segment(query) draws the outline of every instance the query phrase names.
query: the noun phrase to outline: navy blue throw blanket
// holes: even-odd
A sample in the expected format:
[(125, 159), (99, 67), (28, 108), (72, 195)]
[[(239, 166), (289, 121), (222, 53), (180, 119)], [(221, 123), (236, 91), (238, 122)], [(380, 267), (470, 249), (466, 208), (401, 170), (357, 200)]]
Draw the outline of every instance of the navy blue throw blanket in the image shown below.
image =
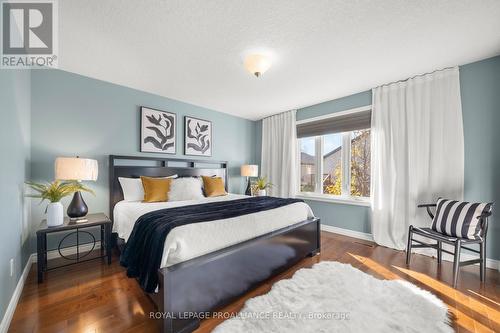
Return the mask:
[(157, 271), (160, 267), (165, 241), (168, 234), (174, 227), (195, 223), (211, 221), (236, 217), (276, 208), (303, 201), (299, 199), (286, 199), (270, 197), (253, 197), (243, 199), (215, 202), (157, 210), (142, 215), (136, 222), (120, 258), (121, 265), (127, 268), (127, 276), (138, 278), (141, 287), (147, 292), (154, 292), (158, 283)]

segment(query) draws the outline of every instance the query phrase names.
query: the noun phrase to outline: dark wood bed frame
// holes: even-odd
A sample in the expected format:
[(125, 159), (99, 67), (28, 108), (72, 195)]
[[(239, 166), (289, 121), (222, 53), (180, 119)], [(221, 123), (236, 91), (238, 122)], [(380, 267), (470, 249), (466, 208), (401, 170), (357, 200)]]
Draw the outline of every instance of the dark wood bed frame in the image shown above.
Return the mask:
[[(162, 332), (172, 333), (176, 332), (191, 332), (198, 328), (201, 317), (216, 310), (229, 303), (266, 280), (280, 273), (306, 257), (318, 254), (320, 250), (320, 219), (314, 218), (275, 231), (181, 263), (159, 269), (159, 293), (148, 294), (155, 304), (162, 322)], [(148, 176), (157, 177), (174, 175), (185, 176), (217, 175), (225, 179), (226, 191), (228, 187), (228, 163), (223, 161), (200, 160), (109, 155), (110, 209), (111, 219), (115, 204), (124, 199), (117, 177), (131, 177)]]

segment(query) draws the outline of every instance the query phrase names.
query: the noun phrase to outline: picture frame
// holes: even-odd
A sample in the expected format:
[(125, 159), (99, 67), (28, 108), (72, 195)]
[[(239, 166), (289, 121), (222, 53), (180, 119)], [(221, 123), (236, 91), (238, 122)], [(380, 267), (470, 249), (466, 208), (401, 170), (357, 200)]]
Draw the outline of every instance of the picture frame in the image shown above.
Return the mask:
[(213, 150), (213, 130), (211, 121), (193, 117), (185, 116), (184, 119), (184, 154), (187, 155), (207, 157), (211, 157)]
[(140, 152), (145, 152), (171, 154), (176, 154), (176, 149), (177, 117), (175, 113), (155, 109), (147, 107), (141, 106), (140, 110), (141, 114)]

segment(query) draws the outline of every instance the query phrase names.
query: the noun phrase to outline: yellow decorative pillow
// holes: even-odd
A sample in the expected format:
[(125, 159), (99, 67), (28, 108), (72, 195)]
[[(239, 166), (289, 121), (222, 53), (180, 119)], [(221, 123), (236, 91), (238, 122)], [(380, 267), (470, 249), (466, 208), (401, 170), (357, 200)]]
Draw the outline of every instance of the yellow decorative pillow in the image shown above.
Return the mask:
[(223, 181), (221, 177), (216, 177), (202, 176), (204, 187), (204, 189), (206, 197), (212, 197), (228, 195), (227, 194), (225, 190)]
[(164, 202), (168, 201), (168, 195), (172, 179), (168, 178), (156, 178), (140, 176), (143, 185), (144, 191), (144, 198), (143, 202)]

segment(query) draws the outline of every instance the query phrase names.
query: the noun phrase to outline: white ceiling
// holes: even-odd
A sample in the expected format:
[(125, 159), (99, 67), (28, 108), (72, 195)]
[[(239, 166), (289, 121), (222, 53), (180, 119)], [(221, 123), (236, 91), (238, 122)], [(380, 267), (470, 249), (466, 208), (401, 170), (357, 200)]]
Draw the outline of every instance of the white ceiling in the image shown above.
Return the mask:
[[(500, 0), (423, 0), (413, 1), (391, 0), (245, 0), (174, 0), (121, 1), (105, 0), (60, 0), (59, 5), (59, 63), (61, 69), (134, 88), (250, 119), (258, 119), (274, 113), (310, 105), (369, 89), (378, 85), (436, 69), (471, 62), (500, 54)], [(260, 78), (256, 78), (244, 70), (243, 56), (253, 50), (272, 54), (274, 65)]]

